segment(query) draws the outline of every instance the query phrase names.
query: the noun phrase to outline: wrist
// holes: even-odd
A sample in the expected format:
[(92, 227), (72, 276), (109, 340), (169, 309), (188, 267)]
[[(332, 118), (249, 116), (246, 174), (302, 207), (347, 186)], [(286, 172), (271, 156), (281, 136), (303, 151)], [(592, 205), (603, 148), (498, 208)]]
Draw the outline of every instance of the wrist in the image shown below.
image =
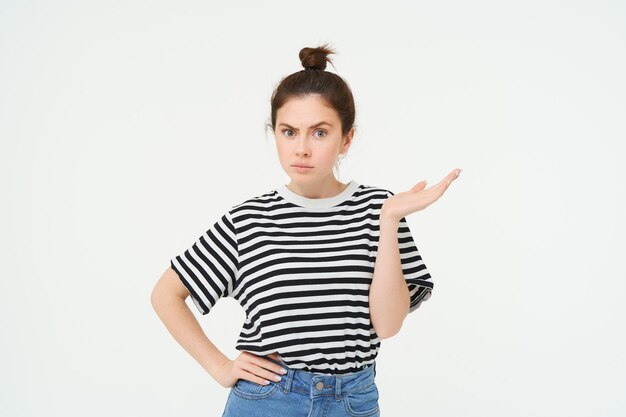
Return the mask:
[(388, 229), (396, 231), (399, 225), (399, 220), (392, 216), (384, 214), (382, 211), (379, 220), (379, 222), (381, 230), (386, 229)]

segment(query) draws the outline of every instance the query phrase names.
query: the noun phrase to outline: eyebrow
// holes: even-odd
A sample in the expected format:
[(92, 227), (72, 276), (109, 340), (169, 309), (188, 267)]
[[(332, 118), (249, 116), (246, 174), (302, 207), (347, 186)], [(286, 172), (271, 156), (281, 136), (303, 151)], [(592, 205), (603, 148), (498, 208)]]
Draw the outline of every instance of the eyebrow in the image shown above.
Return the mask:
[[(330, 123), (325, 121), (321, 121), (321, 122), (315, 124), (309, 127), (311, 127), (312, 128), (320, 126), (325, 124), (332, 127), (332, 123), (331, 125)], [(295, 128), (286, 123), (281, 122), (280, 124), (279, 122), (279, 126), (283, 125), (291, 129), (297, 130), (299, 130)]]

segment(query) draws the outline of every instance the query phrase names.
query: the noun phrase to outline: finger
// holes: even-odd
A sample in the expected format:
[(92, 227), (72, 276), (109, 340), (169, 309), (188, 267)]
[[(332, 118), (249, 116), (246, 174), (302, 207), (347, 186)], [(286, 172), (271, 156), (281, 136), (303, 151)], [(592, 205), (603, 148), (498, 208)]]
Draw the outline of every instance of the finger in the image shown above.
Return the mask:
[(274, 380), (274, 374), (255, 363), (250, 363), (246, 370), (249, 374), (253, 375), (253, 378), (249, 380), (255, 380), (255, 382), (265, 385), (270, 382), (267, 380)]
[(454, 169), (446, 178), (446, 187), (450, 185), (452, 181), (453, 181), (458, 178), (462, 170), (463, 169)]
[[(273, 362), (269, 362), (269, 369), (270, 369), (279, 374), (282, 375), (286, 374), (286, 372), (285, 367), (280, 365), (281, 364), (276, 364)], [(274, 359), (279, 362), (283, 362), (278, 352), (275, 352), (267, 356), (274, 358), (272, 359)]]
[(266, 366), (266, 368), (278, 375), (284, 375), (287, 373), (287, 369), (284, 367), (280, 365), (270, 361), (267, 361)]
[(438, 200), (445, 192), (451, 183), (453, 179), (448, 177), (450, 176), (446, 176), (445, 178), (441, 180), (438, 184), (430, 188), (428, 191), (432, 190), (435, 195), (434, 194), (433, 201), (434, 201)]
[(433, 190), (440, 191), (445, 189), (450, 183), (452, 179), (449, 174), (447, 175), (438, 183), (430, 188), (429, 190)]
[(254, 382), (260, 385), (265, 385), (269, 384), (269, 382), (266, 378), (262, 377), (259, 376), (254, 373), (250, 372), (246, 370), (243, 370), (243, 374), (242, 374), (241, 378), (249, 381)]
[(269, 360), (259, 358), (258, 361), (256, 360), (252, 363), (254, 370), (255, 374), (259, 376), (267, 379), (271, 379), (275, 381), (281, 380), (276, 378), (276, 376), (281, 376), (285, 374), (281, 370), (285, 368)]
[(426, 186), (427, 182), (428, 181), (425, 180), (421, 181), (412, 187), (411, 190), (413, 192), (417, 192), (423, 190)]

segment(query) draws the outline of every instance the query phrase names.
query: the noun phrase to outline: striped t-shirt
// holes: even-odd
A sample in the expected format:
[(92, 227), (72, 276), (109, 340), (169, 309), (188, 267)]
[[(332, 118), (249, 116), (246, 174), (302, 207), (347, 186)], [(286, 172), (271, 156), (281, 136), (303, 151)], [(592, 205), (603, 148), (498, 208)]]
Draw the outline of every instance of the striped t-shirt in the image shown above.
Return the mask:
[[(246, 316), (235, 349), (263, 356), (278, 352), (283, 361), (291, 368), (326, 374), (339, 374), (355, 372), (375, 361), (381, 342), (370, 321), (368, 295), (375, 265), (379, 236), (379, 218), (382, 202), (395, 193), (383, 188), (360, 184), (352, 180), (340, 194), (329, 198), (313, 199), (296, 194), (284, 185), (230, 207), (189, 249), (171, 259), (171, 267), (176, 271), (201, 314), (207, 314), (220, 297), (234, 297), (244, 309)], [(406, 220), (399, 221), (398, 238), (402, 268), (410, 293), (410, 313), (431, 296), (433, 282), (417, 248)]]

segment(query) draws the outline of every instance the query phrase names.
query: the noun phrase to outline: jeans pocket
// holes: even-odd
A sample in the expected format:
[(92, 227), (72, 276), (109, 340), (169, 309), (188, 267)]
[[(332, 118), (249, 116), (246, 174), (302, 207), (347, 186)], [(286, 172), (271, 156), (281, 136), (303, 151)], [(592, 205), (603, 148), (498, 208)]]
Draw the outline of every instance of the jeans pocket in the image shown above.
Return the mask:
[(279, 385), (271, 381), (268, 385), (263, 385), (258, 383), (243, 379), (238, 379), (234, 386), (232, 388), (232, 392), (237, 395), (243, 398), (250, 399), (259, 399), (266, 398), (275, 393), (278, 389)]
[(349, 392), (343, 395), (346, 412), (351, 416), (356, 417), (372, 417), (380, 415), (379, 402), (379, 393), (376, 384), (374, 383), (367, 388), (363, 390), (355, 392)]

